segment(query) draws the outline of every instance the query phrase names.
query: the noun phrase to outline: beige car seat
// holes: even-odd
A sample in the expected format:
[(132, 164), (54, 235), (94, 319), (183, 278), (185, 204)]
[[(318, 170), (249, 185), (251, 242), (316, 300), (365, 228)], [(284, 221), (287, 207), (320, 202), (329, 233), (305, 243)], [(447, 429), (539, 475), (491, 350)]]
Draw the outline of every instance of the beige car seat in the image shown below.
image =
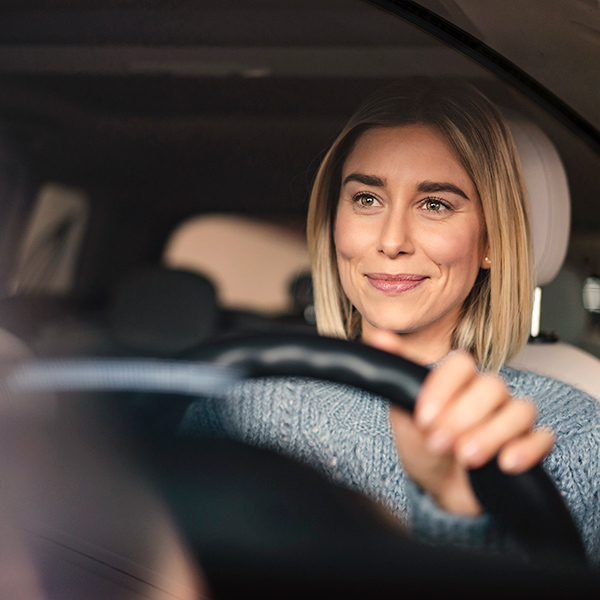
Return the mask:
[(191, 270), (199, 272), (210, 279), (216, 287), (219, 304), (222, 308), (253, 311), (270, 315), (281, 315), (291, 311), (290, 283), (300, 274), (310, 269), (310, 261), (303, 231), (297, 227), (274, 224), (246, 216), (222, 214), (209, 214), (190, 218), (177, 227), (168, 240), (163, 256), (163, 265), (170, 268)]
[[(553, 143), (537, 126), (514, 115), (507, 116), (520, 156), (529, 198), (535, 261), (536, 285), (542, 288), (553, 282), (563, 266), (568, 247), (570, 230), (570, 195), (565, 169), (561, 159)], [(545, 341), (541, 336), (537, 339), (533, 338), (510, 363), (514, 367), (553, 377), (571, 384), (600, 399), (600, 359), (571, 344), (560, 341)], [(568, 289), (564, 290), (571, 295), (581, 295), (581, 289), (572, 285), (572, 280), (564, 278)], [(535, 310), (532, 330), (535, 335), (539, 317)], [(581, 313), (572, 318), (582, 320)], [(541, 312), (544, 306), (542, 293), (541, 298)], [(583, 311), (583, 304), (578, 310)]]

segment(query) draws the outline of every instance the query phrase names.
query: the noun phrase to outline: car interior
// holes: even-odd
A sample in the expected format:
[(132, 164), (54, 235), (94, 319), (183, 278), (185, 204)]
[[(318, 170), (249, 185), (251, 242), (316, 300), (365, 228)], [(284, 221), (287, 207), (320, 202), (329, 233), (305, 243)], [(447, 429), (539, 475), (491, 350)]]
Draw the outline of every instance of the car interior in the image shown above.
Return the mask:
[[(410, 77), (459, 78), (473, 83), (500, 107), (509, 122), (519, 150), (529, 197), (538, 290), (530, 342), (510, 364), (569, 382), (600, 400), (600, 109), (595, 101), (600, 83), (600, 7), (597, 2), (561, 0), (483, 3), (472, 0), (387, 1), (383, 0), (171, 0), (6, 0), (0, 10), (0, 346), (3, 365), (32, 360), (162, 360), (169, 369), (201, 357), (204, 343), (228, 343), (239, 335), (314, 336), (316, 330), (304, 223), (312, 181), (321, 158), (351, 113), (373, 90)], [(6, 524), (3, 547), (22, 567), (16, 584), (0, 576), (0, 591), (18, 585), (26, 597), (153, 598), (232, 597), (253, 588), (266, 597), (297, 593), (336, 595), (344, 578), (360, 596), (378, 580), (382, 594), (408, 590), (394, 579), (398, 554), (408, 555), (405, 572), (420, 581), (437, 568), (437, 592), (452, 586), (474, 596), (495, 587), (504, 594), (515, 581), (539, 591), (575, 589), (598, 596), (596, 577), (495, 562), (466, 551), (455, 556), (411, 545), (375, 507), (321, 481), (295, 464), (211, 440), (193, 448), (171, 448), (164, 440), (174, 432), (191, 395), (121, 390), (108, 403), (93, 396), (83, 411), (71, 389), (45, 378), (41, 389), (18, 383), (16, 416), (2, 426), (7, 451), (0, 468), (15, 489), (0, 501), (0, 513), (24, 496), (28, 522), (34, 523), (23, 539)], [(291, 504), (286, 533), (275, 533), (270, 547), (259, 524), (282, 529), (264, 506)], [(256, 526), (239, 539), (228, 538), (247, 525), (220, 505), (237, 507), (240, 516), (256, 510)], [(58, 414), (70, 427), (46, 430), (47, 411)], [(191, 502), (199, 502), (216, 516), (202, 521), (192, 515)], [(223, 469), (237, 477), (245, 497), (220, 477)], [(206, 495), (193, 470), (203, 473), (215, 491)], [(149, 436), (136, 436), (144, 428), (165, 442), (149, 449)], [(154, 472), (139, 457), (150, 451)], [(26, 447), (35, 447), (43, 458), (32, 460)], [(298, 492), (300, 482), (313, 493), (310, 499)], [(138, 424), (134, 441), (128, 438), (133, 421)], [(254, 468), (267, 484), (258, 489)]]
[[(47, 354), (65, 351), (65, 340), (50, 340), (53, 321), (67, 313), (102, 317), (121, 284), (143, 267), (160, 264), (188, 268), (191, 260), (214, 280), (221, 305), (263, 315), (291, 315), (293, 302), (285, 288), (309, 265), (302, 242), (308, 190), (320, 156), (350, 113), (371, 90), (399, 78), (414, 76), (456, 76), (476, 82), (498, 105), (541, 128), (558, 151), (557, 165), (564, 164), (570, 213), (563, 213), (570, 239), (556, 238), (553, 246), (567, 257), (557, 281), (577, 298), (578, 314), (565, 324), (558, 291), (545, 280), (541, 329), (598, 356), (594, 313), (582, 308), (583, 281), (597, 272), (594, 229), (599, 221), (592, 202), (596, 156), (562, 125), (484, 68), (407, 22), (363, 2), (330, 1), (324, 4), (306, 0), (289, 3), (258, 1), (253, 11), (248, 3), (177, 2), (168, 10), (151, 1), (141, 10), (132, 2), (84, 2), (76, 5), (66, 0), (48, 5), (42, 1), (5, 5), (0, 72), (3, 82), (5, 197), (12, 200), (6, 212), (3, 321), (7, 329), (20, 329), (25, 342)], [(281, 279), (277, 293), (263, 282), (244, 299), (228, 288), (238, 276), (226, 270), (239, 261), (229, 261), (220, 280), (207, 258), (173, 257), (176, 231), (197, 217), (217, 218), (256, 220), (256, 232), (248, 225), (248, 236), (267, 246), (266, 230), (278, 230), (282, 266), (296, 239), (300, 257), (272, 275)], [(471, 3), (464, 3), (462, 26), (468, 25), (464, 13), (482, 19)], [(430, 3), (444, 17), (457, 17), (444, 3)], [(11, 317), (20, 304), (19, 320)]]

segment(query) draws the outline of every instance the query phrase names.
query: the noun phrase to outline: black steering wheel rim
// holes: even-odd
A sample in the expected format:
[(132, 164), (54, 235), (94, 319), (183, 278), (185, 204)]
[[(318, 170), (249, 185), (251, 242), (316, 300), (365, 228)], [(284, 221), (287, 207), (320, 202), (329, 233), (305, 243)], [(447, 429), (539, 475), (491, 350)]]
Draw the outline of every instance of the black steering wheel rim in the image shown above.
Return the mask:
[[(269, 376), (302, 376), (354, 386), (384, 398), (410, 412), (414, 409), (415, 401), (428, 369), (397, 356), (362, 344), (337, 339), (308, 335), (254, 336), (233, 337), (205, 346), (196, 353), (197, 358), (224, 366), (239, 369), (249, 378)], [(480, 468), (470, 471), (470, 478), (475, 492), (486, 511), (515, 537), (524, 548), (533, 555), (549, 561), (578, 564), (585, 563), (585, 552), (578, 530), (555, 484), (540, 465), (522, 474), (510, 476), (502, 472), (494, 460)]]
[[(3, 379), (7, 394), (40, 391), (126, 391), (166, 392), (191, 397), (211, 395), (237, 379), (270, 376), (299, 376), (332, 381), (360, 388), (411, 411), (428, 369), (393, 355), (362, 344), (311, 335), (278, 335), (233, 337), (202, 345), (187, 361), (141, 360), (120, 358), (115, 360), (93, 359), (40, 361), (9, 368)], [(585, 551), (576, 526), (555, 484), (539, 465), (522, 475), (507, 475), (501, 472), (494, 460), (470, 473), (474, 490), (487, 512), (518, 540), (529, 556), (542, 562), (579, 567), (586, 564)]]

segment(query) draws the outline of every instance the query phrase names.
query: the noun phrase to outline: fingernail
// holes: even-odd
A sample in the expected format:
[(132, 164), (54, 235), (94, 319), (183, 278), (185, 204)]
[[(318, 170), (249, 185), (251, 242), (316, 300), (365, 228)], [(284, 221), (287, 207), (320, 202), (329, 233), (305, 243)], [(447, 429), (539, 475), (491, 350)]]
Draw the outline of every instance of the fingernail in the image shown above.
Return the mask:
[(498, 457), (498, 464), (500, 468), (503, 472), (510, 473), (519, 473), (521, 465), (521, 461), (519, 455), (514, 453), (509, 453), (507, 454), (503, 454)]
[(440, 430), (433, 433), (429, 438), (427, 445), (429, 450), (437, 454), (442, 454), (447, 452), (451, 448), (452, 444), (452, 439), (448, 433), (442, 430)]
[(457, 453), (459, 461), (465, 465), (467, 465), (475, 458), (476, 458), (480, 451), (480, 446), (476, 441), (471, 441), (461, 446)]

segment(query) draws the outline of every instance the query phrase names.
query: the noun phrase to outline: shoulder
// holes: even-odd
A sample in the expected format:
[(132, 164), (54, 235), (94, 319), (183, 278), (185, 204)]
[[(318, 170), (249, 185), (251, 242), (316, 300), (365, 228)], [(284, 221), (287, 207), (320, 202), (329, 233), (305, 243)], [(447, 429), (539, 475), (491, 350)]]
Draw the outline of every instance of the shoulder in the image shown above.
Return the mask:
[(572, 439), (584, 437), (589, 438), (600, 438), (600, 402), (585, 392), (569, 384), (553, 378), (506, 366), (501, 369), (500, 374), (506, 382), (512, 394), (517, 397), (527, 398), (536, 404), (539, 415), (538, 421), (540, 425), (551, 427), (559, 437), (565, 435)]
[(561, 404), (568, 401), (573, 411), (574, 405), (588, 406), (593, 410), (600, 408), (600, 403), (587, 393), (568, 383), (543, 375), (537, 374), (527, 370), (522, 370), (507, 366), (503, 366), (499, 374), (506, 382), (513, 395), (528, 398), (539, 404)]

